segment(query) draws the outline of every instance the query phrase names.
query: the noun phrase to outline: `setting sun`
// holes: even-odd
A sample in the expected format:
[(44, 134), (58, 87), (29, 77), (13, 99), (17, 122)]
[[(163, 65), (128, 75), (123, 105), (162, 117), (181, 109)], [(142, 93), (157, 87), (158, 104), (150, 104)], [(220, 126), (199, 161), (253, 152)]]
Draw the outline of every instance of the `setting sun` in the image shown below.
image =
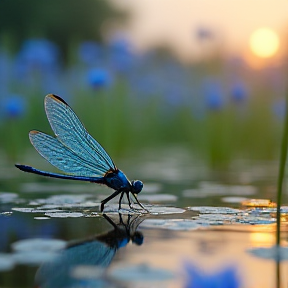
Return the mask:
[(254, 32), (252, 34), (250, 38), (250, 48), (254, 54), (258, 56), (258, 57), (267, 58), (271, 57), (276, 54), (279, 48), (279, 38), (276, 32), (271, 29), (267, 28), (260, 28), (262, 29), (258, 29)]

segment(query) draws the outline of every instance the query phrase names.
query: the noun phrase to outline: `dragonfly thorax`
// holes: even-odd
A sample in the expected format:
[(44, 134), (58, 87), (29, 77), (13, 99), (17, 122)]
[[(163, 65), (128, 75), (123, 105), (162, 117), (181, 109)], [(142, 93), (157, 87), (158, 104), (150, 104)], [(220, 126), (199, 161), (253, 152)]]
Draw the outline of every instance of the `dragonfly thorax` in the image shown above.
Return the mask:
[(116, 170), (105, 175), (105, 184), (109, 187), (116, 190), (129, 191), (131, 190), (131, 184), (124, 173), (120, 170)]

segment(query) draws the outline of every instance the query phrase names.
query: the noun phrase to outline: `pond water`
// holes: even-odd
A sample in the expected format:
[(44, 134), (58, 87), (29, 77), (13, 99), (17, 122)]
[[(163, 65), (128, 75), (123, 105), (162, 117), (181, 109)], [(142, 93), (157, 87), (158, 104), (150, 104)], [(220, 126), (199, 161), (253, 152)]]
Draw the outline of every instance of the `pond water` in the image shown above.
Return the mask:
[(288, 279), (288, 253), (285, 248), (288, 238), (287, 219), (288, 215), (287, 194), (283, 198), (281, 242), (284, 248), (277, 250), (273, 248), (275, 243), (275, 224), (276, 210), (273, 202), (276, 198), (277, 162), (263, 162), (236, 161), (227, 168), (213, 170), (178, 149), (155, 154), (145, 153), (136, 161), (123, 161), (119, 166), (131, 179), (138, 178), (144, 181), (144, 189), (139, 195), (139, 199), (150, 212), (149, 214), (140, 209), (129, 209), (128, 205), (124, 204), (118, 214), (117, 199), (110, 201), (104, 210), (105, 214), (99, 212), (99, 202), (112, 192), (107, 188), (90, 183), (55, 180), (20, 172), (10, 164), (2, 162), (1, 168), (0, 203), (0, 287), (60, 287), (227, 287), (264, 288), (287, 287)]

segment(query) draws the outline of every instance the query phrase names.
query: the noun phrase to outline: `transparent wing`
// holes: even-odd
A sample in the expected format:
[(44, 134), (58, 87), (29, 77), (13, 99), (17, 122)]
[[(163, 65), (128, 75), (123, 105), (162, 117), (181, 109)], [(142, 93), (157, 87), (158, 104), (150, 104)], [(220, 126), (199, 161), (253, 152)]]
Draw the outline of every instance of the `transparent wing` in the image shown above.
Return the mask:
[(67, 147), (82, 159), (86, 159), (87, 161), (92, 163), (94, 162), (103, 167), (107, 171), (111, 169), (115, 170), (116, 166), (115, 165), (110, 157), (104, 149), (87, 131), (77, 116), (68, 104), (64, 100), (57, 96), (49, 94), (45, 98), (45, 108), (48, 120), (57, 138), (63, 145)]
[(32, 144), (41, 156), (43, 157), (54, 166), (60, 170), (66, 173), (77, 176), (94, 177), (103, 177), (107, 171), (103, 167), (97, 163), (92, 163), (81, 158), (76, 154), (61, 143), (58, 139), (36, 130), (29, 131), (29, 137)]

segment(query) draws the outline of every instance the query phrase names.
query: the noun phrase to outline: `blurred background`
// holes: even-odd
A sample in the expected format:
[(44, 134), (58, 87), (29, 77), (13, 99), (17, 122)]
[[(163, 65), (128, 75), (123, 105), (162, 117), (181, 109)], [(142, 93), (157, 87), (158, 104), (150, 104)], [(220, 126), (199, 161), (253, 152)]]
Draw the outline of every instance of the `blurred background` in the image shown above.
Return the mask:
[(231, 165), (235, 159), (269, 160), (277, 159), (281, 134), (281, 126), (285, 111), (284, 101), (286, 90), (287, 65), (288, 1), (256, 0), (252, 1), (208, 0), (153, 0), (137, 1), (129, 0), (113, 1), (95, 0), (77, 1), (1, 0), (0, 5), (0, 141), (1, 160), (23, 162), (33, 148), (28, 139), (28, 130), (37, 129), (52, 134), (43, 107), (44, 96), (49, 93), (57, 94), (68, 102), (93, 136), (103, 145), (115, 161), (128, 157), (132, 158), (148, 149), (161, 151), (169, 147), (182, 147), (212, 168)]

